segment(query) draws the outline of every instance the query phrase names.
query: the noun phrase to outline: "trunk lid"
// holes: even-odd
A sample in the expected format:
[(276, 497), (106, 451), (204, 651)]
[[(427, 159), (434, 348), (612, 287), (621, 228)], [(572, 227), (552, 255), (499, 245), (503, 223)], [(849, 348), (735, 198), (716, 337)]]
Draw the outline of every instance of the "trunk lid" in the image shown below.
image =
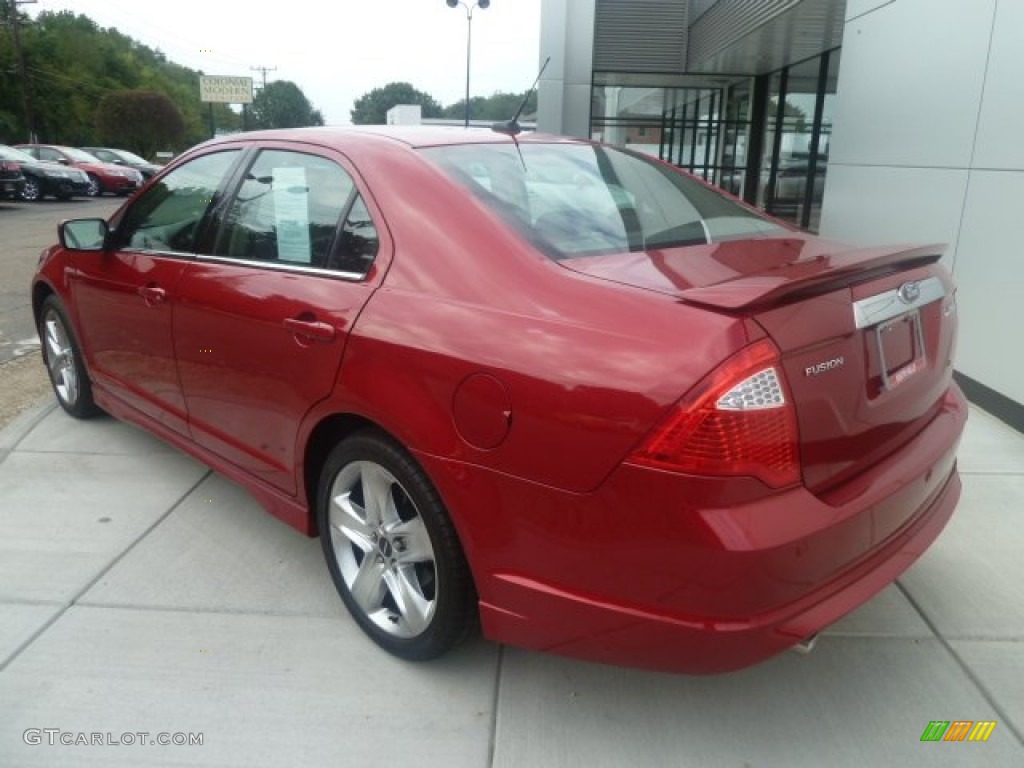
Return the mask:
[(822, 494), (874, 464), (912, 439), (936, 415), (951, 379), (956, 326), (954, 287), (946, 270), (938, 263), (943, 246), (854, 249), (797, 234), (663, 250), (564, 260), (561, 265), (576, 272), (674, 296), (688, 303), (755, 320), (778, 346), (797, 414), (803, 482), (811, 491)]

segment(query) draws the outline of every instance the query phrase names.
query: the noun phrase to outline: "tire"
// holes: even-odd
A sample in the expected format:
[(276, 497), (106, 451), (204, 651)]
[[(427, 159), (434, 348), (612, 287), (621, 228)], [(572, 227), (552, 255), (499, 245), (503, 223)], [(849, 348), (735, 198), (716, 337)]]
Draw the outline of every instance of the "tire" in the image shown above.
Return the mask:
[(44, 196), (39, 182), (35, 179), (26, 177), (26, 182), (20, 194), (20, 198), (25, 201), (33, 202), (42, 200)]
[(85, 368), (80, 350), (59, 300), (54, 296), (49, 296), (42, 304), (38, 331), (42, 344), (42, 355), (58, 402), (67, 413), (76, 418), (86, 419), (102, 413), (93, 400), (90, 382)]
[(356, 433), (338, 444), (327, 458), (321, 474), (317, 498), (317, 515), (321, 540), (331, 577), (347, 609), (366, 634), (385, 651), (407, 660), (426, 660), (442, 655), (463, 641), (476, 623), (476, 596), (471, 575), (455, 530), (441, 500), (424, 472), (399, 445), (375, 429)]
[(91, 197), (98, 197), (102, 195), (102, 188), (99, 178), (92, 174), (88, 174), (89, 185), (85, 192), (86, 196)]

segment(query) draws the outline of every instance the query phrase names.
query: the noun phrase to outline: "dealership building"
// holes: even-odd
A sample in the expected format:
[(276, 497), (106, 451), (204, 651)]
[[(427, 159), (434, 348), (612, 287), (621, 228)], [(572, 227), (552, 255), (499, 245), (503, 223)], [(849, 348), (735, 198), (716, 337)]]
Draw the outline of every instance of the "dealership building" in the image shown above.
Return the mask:
[(650, 153), (693, 172), (773, 214), (829, 239), (865, 246), (912, 242), (946, 244), (944, 260), (957, 282), (960, 331), (956, 368), (968, 396), (1019, 429), (1024, 431), (1024, 344), (1020, 337), (1024, 299), (1024, 246), (1016, 225), (1024, 211), (1024, 0), (542, 0), (541, 59), (551, 58), (539, 84), (539, 130), (597, 139)]

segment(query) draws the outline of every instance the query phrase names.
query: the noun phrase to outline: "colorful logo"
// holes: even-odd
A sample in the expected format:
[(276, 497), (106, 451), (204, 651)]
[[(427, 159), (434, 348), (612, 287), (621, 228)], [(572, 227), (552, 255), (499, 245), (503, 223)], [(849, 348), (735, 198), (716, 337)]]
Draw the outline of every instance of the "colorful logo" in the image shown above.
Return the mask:
[(920, 741), (942, 741), (953, 742), (972, 741), (983, 742), (988, 740), (997, 724), (995, 721), (930, 721), (921, 737)]

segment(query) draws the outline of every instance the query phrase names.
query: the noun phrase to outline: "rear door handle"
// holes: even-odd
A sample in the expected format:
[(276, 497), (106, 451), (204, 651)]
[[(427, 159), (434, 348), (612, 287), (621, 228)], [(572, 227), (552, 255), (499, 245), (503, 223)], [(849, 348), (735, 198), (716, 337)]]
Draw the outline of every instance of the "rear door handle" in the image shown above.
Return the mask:
[(139, 287), (138, 293), (146, 302), (150, 306), (166, 301), (166, 291), (158, 286), (150, 285)]
[(334, 326), (328, 323), (312, 320), (305, 320), (294, 318), (288, 318), (283, 321), (284, 327), (291, 332), (296, 335), (318, 341), (330, 342), (335, 340), (336, 335), (336, 330)]

